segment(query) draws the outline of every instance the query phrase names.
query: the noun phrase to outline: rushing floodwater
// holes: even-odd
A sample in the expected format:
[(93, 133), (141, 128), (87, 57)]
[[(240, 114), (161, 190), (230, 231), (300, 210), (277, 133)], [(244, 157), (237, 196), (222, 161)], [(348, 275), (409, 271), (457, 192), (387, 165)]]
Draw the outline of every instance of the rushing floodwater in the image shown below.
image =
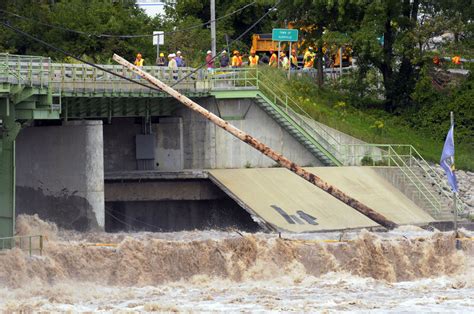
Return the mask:
[[(424, 231), (416, 227), (405, 227), (386, 233), (357, 232), (296, 235), (282, 235), (281, 240), (277, 235), (263, 234), (240, 234), (236, 232), (200, 231), (168, 233), (97, 234), (85, 234), (57, 231), (55, 227), (33, 217), (25, 216), (18, 220), (19, 233), (41, 233), (49, 236), (44, 257), (29, 257), (19, 250), (13, 250), (0, 256), (0, 311), (104, 311), (177, 311), (181, 312), (218, 311), (278, 311), (421, 312), (435, 311), (450, 312), (471, 312), (474, 307), (474, 241), (462, 240), (462, 250), (455, 250), (453, 234)], [(93, 243), (111, 243), (111, 246), (99, 247)], [(341, 239), (345, 242), (329, 242), (325, 239)]]

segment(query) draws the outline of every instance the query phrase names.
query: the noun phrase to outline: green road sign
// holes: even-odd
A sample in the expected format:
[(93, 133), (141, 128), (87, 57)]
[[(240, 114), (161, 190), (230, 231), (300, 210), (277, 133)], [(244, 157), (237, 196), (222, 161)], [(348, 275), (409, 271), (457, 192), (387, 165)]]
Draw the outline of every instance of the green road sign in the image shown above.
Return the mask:
[(287, 41), (294, 42), (298, 41), (298, 30), (294, 29), (273, 29), (272, 32), (272, 40), (275, 41)]

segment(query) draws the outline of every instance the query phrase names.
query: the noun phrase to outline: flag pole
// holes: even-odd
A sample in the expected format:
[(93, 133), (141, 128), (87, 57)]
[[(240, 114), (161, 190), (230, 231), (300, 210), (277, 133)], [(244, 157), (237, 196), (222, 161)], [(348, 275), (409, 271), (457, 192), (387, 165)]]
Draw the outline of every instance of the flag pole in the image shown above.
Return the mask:
[[(458, 219), (456, 202), (457, 202), (456, 192), (454, 190), (453, 193), (453, 207), (454, 222), (453, 220), (455, 234), (457, 238), (458, 227), (458, 223), (457, 221)], [(450, 119), (451, 127), (454, 127), (454, 115), (452, 111), (450, 113)], [(452, 157), (453, 159), (453, 164), (455, 164), (454, 161), (454, 156)]]

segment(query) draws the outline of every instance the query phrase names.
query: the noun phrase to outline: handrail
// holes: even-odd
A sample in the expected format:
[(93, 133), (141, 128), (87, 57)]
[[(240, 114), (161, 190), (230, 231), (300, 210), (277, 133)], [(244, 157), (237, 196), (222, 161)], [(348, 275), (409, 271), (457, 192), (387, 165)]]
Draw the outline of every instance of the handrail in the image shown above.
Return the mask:
[[(416, 148), (410, 145), (411, 149), (415, 155), (410, 156), (413, 158), (420, 168), (424, 170), (428, 174), (428, 179), (432, 179), (431, 182), (436, 185), (444, 196), (451, 199), (452, 195), (446, 191), (446, 189), (449, 190), (451, 189), (446, 182), (446, 180), (435, 171), (429, 164), (419, 153)], [(458, 194), (455, 195), (457, 201), (456, 206), (458, 213), (463, 213), (464, 209), (463, 203)], [(432, 174), (436, 177), (433, 181), (431, 174)], [(424, 168), (422, 164), (429, 169), (428, 171)]]
[[(259, 76), (259, 90), (262, 84), (263, 84), (267, 92), (271, 94), (275, 100), (279, 100), (283, 105), (285, 112), (290, 112), (293, 119), (298, 119), (300, 123), (310, 130), (316, 134), (320, 141), (326, 144), (324, 148), (328, 150), (338, 159), (341, 157), (340, 144), (331, 134), (315, 123), (311, 126), (299, 116), (301, 115), (295, 111), (289, 103), (290, 103), (297, 108), (308, 118), (312, 121), (314, 120), (295, 100), (288, 96), (288, 94), (275, 84), (269, 80), (267, 78), (264, 74), (260, 73)], [(276, 94), (275, 90), (279, 92), (281, 94)], [(319, 133), (314, 129), (318, 129)], [(264, 85), (271, 85), (269, 87)]]
[[(423, 181), (411, 168), (418, 167), (426, 175), (427, 179), (431, 178), (431, 183), (435, 184), (437, 188), (446, 198), (450, 199), (453, 197), (442, 187), (444, 186), (449, 189), (445, 181), (426, 161), (412, 145), (406, 144), (342, 144), (347, 147), (374, 147), (383, 151), (382, 148), (386, 148), (390, 152), (381, 158), (389, 158), (389, 162), (391, 161), (395, 163), (398, 168), (400, 166), (394, 161), (395, 156), (401, 160), (405, 157), (413, 161), (415, 165), (405, 163), (406, 167), (410, 168), (410, 171), (424, 187), (429, 194), (441, 204), (440, 196), (434, 194), (428, 189)], [(464, 206), (458, 195), (456, 195), (457, 201), (457, 211), (461, 214), (464, 210)], [(366, 154), (362, 155), (349, 155), (347, 148), (346, 151), (346, 163), (349, 159), (367, 156), (374, 157)], [(397, 152), (396, 147), (405, 149), (409, 152), (406, 154), (401, 154)], [(432, 180), (430, 173), (434, 174), (436, 178)], [(404, 175), (408, 176), (404, 171)], [(374, 159), (374, 166), (376, 165)]]
[[(28, 235), (26, 236), (20, 236), (6, 237), (0, 238), (0, 252), (6, 250), (17, 248), (24, 251), (28, 252), (30, 256), (36, 251), (41, 255), (42, 255), (44, 247), (43, 248), (44, 242), (44, 235)], [(33, 242), (34, 238), (38, 240), (36, 244)], [(26, 249), (25, 246), (25, 241), (26, 243)]]
[[(415, 185), (419, 192), (420, 192), (424, 195), (426, 200), (436, 209), (438, 214), (441, 210), (442, 204), (440, 200), (438, 200), (436, 196), (432, 194), (432, 193), (428, 188), (423, 182), (413, 171), (406, 163), (397, 153), (393, 148), (391, 145), (388, 150), (391, 150), (391, 154), (389, 156), (392, 160), (398, 167), (399, 169), (403, 171), (403, 167), (404, 167), (410, 172), (411, 176), (410, 175), (406, 175), (411, 182)], [(402, 164), (402, 166), (401, 167), (393, 157), (395, 156), (398, 157), (398, 158)], [(420, 188), (420, 184), (424, 189), (432, 198), (428, 197)], [(418, 182), (415, 182), (413, 178), (416, 178)], [(432, 200), (436, 200), (436, 204), (432, 202)]]

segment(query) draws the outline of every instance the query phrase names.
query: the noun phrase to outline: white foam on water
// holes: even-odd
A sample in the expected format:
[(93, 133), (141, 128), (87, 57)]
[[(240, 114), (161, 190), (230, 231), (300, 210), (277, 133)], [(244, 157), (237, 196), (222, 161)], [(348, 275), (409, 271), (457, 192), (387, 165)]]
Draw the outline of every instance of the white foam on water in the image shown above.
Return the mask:
[[(366, 231), (351, 231), (341, 235), (347, 242), (324, 242), (320, 240), (342, 238), (340, 233), (309, 234), (301, 235), (284, 234), (282, 240), (273, 234), (239, 234), (235, 232), (211, 231), (196, 231), (169, 233), (128, 233), (112, 234), (98, 233), (84, 234), (57, 230), (51, 224), (25, 217), (24, 222), (32, 220), (35, 232), (41, 233), (44, 227), (49, 234), (43, 257), (29, 256), (17, 248), (0, 255), (0, 310), (32, 312), (42, 311), (102, 312), (125, 311), (190, 312), (209, 311), (293, 311), (314, 312), (320, 311), (371, 312), (472, 312), (474, 290), (474, 241), (462, 241), (462, 250), (456, 250), (453, 233), (430, 232), (414, 227), (404, 227), (385, 233), (373, 233)], [(94, 243), (113, 243), (111, 247), (93, 246)], [(21, 224), (22, 231), (32, 229), (26, 224)]]

